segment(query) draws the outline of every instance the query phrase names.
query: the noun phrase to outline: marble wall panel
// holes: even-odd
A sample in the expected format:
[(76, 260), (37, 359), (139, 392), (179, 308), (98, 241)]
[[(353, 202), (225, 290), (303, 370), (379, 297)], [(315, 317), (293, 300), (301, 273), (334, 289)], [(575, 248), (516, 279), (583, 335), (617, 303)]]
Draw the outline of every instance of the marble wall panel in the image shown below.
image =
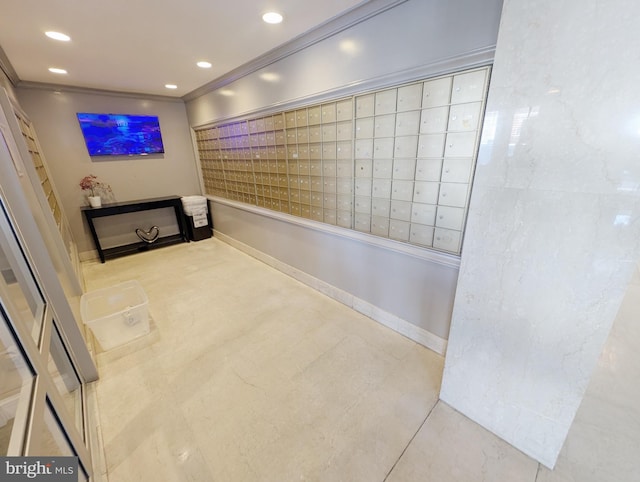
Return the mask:
[(632, 19), (640, 17), (640, 3), (624, 0), (573, 2), (538, 1), (534, 3), (505, 1), (464, 245), (441, 394), (440, 398), (548, 467), (553, 467), (577, 411), (640, 254), (640, 92), (636, 84), (640, 67), (632, 52), (640, 51), (640, 37)]

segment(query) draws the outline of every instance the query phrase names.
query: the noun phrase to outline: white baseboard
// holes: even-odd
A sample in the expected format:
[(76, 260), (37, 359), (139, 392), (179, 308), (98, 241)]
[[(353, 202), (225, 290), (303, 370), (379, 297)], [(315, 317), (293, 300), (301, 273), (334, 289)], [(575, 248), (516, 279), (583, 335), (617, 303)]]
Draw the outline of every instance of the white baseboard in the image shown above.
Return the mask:
[(87, 434), (92, 456), (93, 474), (92, 480), (99, 482), (108, 482), (107, 466), (100, 419), (96, 390), (96, 382), (86, 384), (85, 389), (85, 408), (87, 412), (86, 418), (87, 426)]
[(78, 255), (81, 262), (91, 261), (95, 260), (99, 260), (99, 258), (97, 250), (92, 250), (88, 251), (80, 252)]
[(340, 302), (364, 315), (439, 354), (444, 356), (448, 344), (446, 340), (397, 316), (385, 311), (378, 307), (330, 284), (312, 276), (256, 249), (218, 231), (214, 229), (214, 237), (234, 247), (322, 293)]

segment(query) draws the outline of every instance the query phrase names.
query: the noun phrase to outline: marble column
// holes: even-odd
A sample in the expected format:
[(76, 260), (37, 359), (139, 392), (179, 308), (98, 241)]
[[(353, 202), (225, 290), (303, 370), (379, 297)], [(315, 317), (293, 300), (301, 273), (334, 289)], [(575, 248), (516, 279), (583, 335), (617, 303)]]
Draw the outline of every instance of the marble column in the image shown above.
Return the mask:
[(505, 0), (466, 232), (441, 393), (441, 399), (546, 466), (553, 467), (578, 408), (640, 254), (640, 37), (639, 33), (640, 3), (635, 0), (587, 0), (575, 2)]

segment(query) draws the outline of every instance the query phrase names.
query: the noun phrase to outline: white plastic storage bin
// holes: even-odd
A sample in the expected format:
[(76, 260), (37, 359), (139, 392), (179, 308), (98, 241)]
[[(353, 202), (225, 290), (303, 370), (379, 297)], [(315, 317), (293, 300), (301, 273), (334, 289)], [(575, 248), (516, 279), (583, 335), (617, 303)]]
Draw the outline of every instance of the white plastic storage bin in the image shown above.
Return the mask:
[(135, 279), (107, 288), (101, 289), (86, 293), (81, 298), (81, 315), (84, 323), (90, 328), (103, 350), (107, 350), (126, 343), (134, 339), (149, 333), (148, 299), (140, 284)]

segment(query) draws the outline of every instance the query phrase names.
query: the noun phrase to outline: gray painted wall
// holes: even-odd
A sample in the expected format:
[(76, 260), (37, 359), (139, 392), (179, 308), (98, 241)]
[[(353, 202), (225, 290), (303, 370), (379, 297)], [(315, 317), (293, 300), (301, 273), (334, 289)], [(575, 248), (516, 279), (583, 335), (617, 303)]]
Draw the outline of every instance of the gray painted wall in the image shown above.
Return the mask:
[(216, 229), (231, 237), (372, 304), (444, 339), (448, 337), (450, 319), (458, 275), (458, 268), (422, 259), (400, 252), (331, 233), (249, 212), (225, 205), (214, 203), (212, 213)]
[[(191, 127), (262, 111), (273, 111), (426, 77), (491, 62), (496, 41), (502, 5), (502, 0), (456, 0), (452, 1), (410, 0), (395, 7), (214, 91), (187, 102), (187, 113)], [(458, 273), (457, 268), (422, 259), (398, 251), (323, 231), (321, 222), (313, 229), (293, 223), (214, 202), (213, 213), (215, 229), (223, 233), (401, 318), (442, 338), (447, 338)], [(264, 73), (269, 73), (272, 80), (264, 80)]]
[[(80, 253), (92, 252), (94, 248), (87, 225), (80, 213), (80, 207), (88, 204), (79, 186), (80, 179), (88, 174), (94, 174), (112, 187), (114, 196), (118, 202), (171, 195), (184, 195), (201, 194), (193, 146), (184, 104), (181, 100), (160, 100), (88, 93), (60, 92), (46, 90), (17, 88), (17, 92), (20, 105), (33, 122), (52, 177), (59, 193)], [(93, 160), (89, 157), (76, 116), (76, 112), (99, 112), (158, 115), (166, 154), (152, 156)], [(148, 218), (140, 216), (140, 227), (150, 227)], [(166, 219), (154, 219), (152, 223), (162, 226)], [(136, 240), (132, 231), (129, 235), (132, 241)]]

